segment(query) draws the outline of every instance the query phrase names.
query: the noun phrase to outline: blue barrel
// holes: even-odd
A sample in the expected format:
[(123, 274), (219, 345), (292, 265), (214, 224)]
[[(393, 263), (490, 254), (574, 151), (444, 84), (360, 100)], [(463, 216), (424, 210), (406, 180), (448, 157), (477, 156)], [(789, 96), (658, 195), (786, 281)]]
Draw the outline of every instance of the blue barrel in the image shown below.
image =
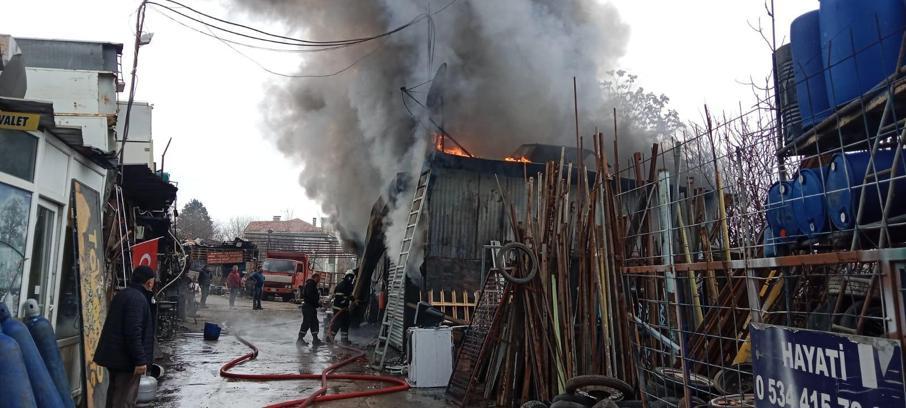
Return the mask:
[[(830, 164), (827, 174), (825, 187), (826, 193), (826, 206), (828, 215), (835, 227), (840, 230), (852, 229), (858, 212), (858, 207), (864, 179), (870, 156), (870, 152), (855, 152), (846, 154), (837, 153)], [(874, 177), (870, 178), (867, 184), (861, 224), (876, 222), (881, 219), (883, 207), (889, 187), (890, 173), (878, 174), (878, 183), (874, 183)], [(906, 199), (906, 180), (900, 178), (906, 174), (902, 156), (897, 169), (897, 180), (894, 187), (895, 195), (889, 217), (906, 214), (906, 206), (902, 205), (902, 200)], [(880, 150), (875, 156), (875, 167), (877, 173), (891, 168), (895, 152), (891, 150)]]
[(0, 380), (0, 408), (33, 408), (37, 406), (29, 379), (22, 352), (17, 343), (14, 339), (6, 335), (0, 329)]
[(846, 103), (875, 87), (883, 80), (894, 73), (906, 19), (906, 10), (903, 0), (820, 0), (820, 24), (822, 47), (822, 57), (826, 67), (825, 76), (828, 98), (835, 107)]
[(221, 332), (221, 327), (215, 323), (205, 322), (203, 336), (205, 340), (215, 341), (218, 340)]
[(826, 169), (802, 168), (798, 173), (793, 183), (797, 185), (794, 189), (795, 198), (792, 203), (793, 218), (797, 221), (799, 230), (809, 238), (813, 238), (827, 230), (824, 190), (824, 178), (826, 174)]
[(791, 206), (791, 201), (794, 197), (790, 182), (775, 182), (771, 186), (768, 192), (766, 207), (766, 216), (767, 222), (772, 231), (772, 235), (776, 243), (785, 241), (789, 238), (799, 234), (798, 225), (795, 221)]
[(37, 301), (33, 299), (27, 299), (25, 306), (25, 313), (26, 317), (24, 321), (53, 380), (55, 386), (65, 407), (74, 408), (75, 404), (72, 398), (70, 385), (58, 346), (56, 336), (50, 322), (40, 314), (40, 310)]
[(36, 403), (41, 408), (60, 408), (64, 407), (59, 394), (40, 354), (25, 324), (12, 317), (5, 303), (0, 303), (0, 326), (5, 334), (16, 341), (21, 351)]
[(822, 62), (821, 33), (819, 26), (819, 13), (817, 9), (797, 17), (792, 23), (790, 29), (793, 69), (796, 86), (796, 94), (803, 128), (807, 128), (821, 122), (831, 112), (824, 75), (824, 66)]

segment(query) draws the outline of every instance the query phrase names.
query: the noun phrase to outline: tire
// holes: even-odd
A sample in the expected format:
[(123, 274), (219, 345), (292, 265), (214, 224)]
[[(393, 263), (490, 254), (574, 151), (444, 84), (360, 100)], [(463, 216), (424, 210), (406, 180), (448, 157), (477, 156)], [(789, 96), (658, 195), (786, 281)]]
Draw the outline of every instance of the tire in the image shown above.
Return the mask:
[(754, 392), (754, 380), (751, 374), (752, 370), (752, 366), (748, 363), (731, 366), (718, 371), (713, 378), (714, 389), (717, 395), (726, 395), (740, 393), (749, 393)]
[(569, 401), (562, 400), (556, 401), (551, 404), (549, 408), (587, 408), (588, 406), (578, 403)]
[(522, 404), (520, 408), (548, 408), (548, 404), (544, 402), (535, 400), (531, 400), (533, 401), (528, 401)]
[[(510, 242), (501, 247), (497, 255), (497, 265), (499, 266), (501, 275), (508, 281), (514, 284), (524, 284), (530, 282), (536, 276), (538, 267), (538, 259), (534, 252), (527, 246), (521, 243), (515, 242)], [(510, 251), (521, 252), (529, 256), (530, 260), (529, 263), (531, 267), (526, 275), (522, 277), (517, 277), (510, 275), (506, 270), (505, 264), (506, 256)]]
[(633, 388), (627, 383), (616, 378), (599, 375), (583, 375), (570, 378), (565, 385), (565, 392), (573, 394), (579, 389), (583, 387), (587, 387), (596, 386), (609, 388), (619, 392), (624, 396), (629, 396), (633, 394)]
[(619, 408), (619, 407), (615, 401), (608, 399), (604, 399), (599, 401), (591, 408)]
[[(870, 303), (866, 313), (866, 318), (863, 324), (863, 335), (877, 337), (885, 335), (885, 330), (883, 321), (878, 320), (882, 315), (882, 310), (878, 302), (873, 302), (874, 304)], [(859, 317), (865, 300), (860, 300), (855, 302), (848, 308), (844, 312), (840, 319), (840, 325), (855, 330), (857, 327)]]
[(691, 399), (691, 406), (687, 407), (685, 403), (685, 398), (680, 398), (677, 404), (677, 408), (694, 408), (702, 406), (707, 406), (707, 402), (706, 402), (700, 398), (693, 396)]
[(582, 393), (576, 393), (572, 394), (568, 393), (564, 393), (556, 396), (553, 398), (552, 402), (557, 402), (561, 401), (572, 402), (579, 404), (585, 407), (590, 407), (594, 405), (598, 400), (586, 394)]

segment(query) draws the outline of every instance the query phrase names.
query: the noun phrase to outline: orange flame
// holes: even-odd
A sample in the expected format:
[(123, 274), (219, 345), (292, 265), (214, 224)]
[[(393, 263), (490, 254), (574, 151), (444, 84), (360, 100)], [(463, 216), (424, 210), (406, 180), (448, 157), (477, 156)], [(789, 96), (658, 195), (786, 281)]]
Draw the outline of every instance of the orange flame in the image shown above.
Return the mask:
[(434, 146), (435, 150), (443, 152), (447, 154), (459, 156), (468, 157), (469, 155), (462, 149), (456, 145), (450, 144), (445, 143), (444, 137), (440, 134), (436, 134), (434, 138)]
[(532, 163), (529, 159), (524, 156), (516, 157), (508, 156), (504, 158), (504, 161), (513, 162), (528, 163)]

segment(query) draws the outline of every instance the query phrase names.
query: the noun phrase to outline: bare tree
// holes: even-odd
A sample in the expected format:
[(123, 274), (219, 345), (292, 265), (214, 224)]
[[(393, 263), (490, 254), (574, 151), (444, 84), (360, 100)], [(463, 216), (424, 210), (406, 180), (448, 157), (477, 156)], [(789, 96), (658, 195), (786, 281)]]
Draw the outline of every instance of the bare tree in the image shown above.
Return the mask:
[(242, 238), (244, 234), (244, 231), (248, 225), (253, 219), (253, 217), (247, 216), (238, 216), (230, 218), (227, 222), (218, 222), (215, 228), (215, 236), (224, 241), (232, 240), (236, 238)]

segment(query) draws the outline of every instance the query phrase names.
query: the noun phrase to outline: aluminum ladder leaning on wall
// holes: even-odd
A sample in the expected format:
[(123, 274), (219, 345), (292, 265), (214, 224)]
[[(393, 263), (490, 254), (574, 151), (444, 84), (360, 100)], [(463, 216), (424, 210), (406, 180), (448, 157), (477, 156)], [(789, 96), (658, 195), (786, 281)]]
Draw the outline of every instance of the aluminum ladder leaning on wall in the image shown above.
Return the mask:
[(390, 269), (390, 273), (388, 277), (388, 296), (387, 303), (378, 337), (378, 342), (373, 352), (371, 362), (379, 369), (383, 369), (389, 346), (392, 345), (399, 350), (403, 350), (404, 335), (405, 295), (405, 284), (406, 270), (413, 241), (425, 204), (431, 172), (429, 168), (421, 173), (412, 200), (398, 260)]

